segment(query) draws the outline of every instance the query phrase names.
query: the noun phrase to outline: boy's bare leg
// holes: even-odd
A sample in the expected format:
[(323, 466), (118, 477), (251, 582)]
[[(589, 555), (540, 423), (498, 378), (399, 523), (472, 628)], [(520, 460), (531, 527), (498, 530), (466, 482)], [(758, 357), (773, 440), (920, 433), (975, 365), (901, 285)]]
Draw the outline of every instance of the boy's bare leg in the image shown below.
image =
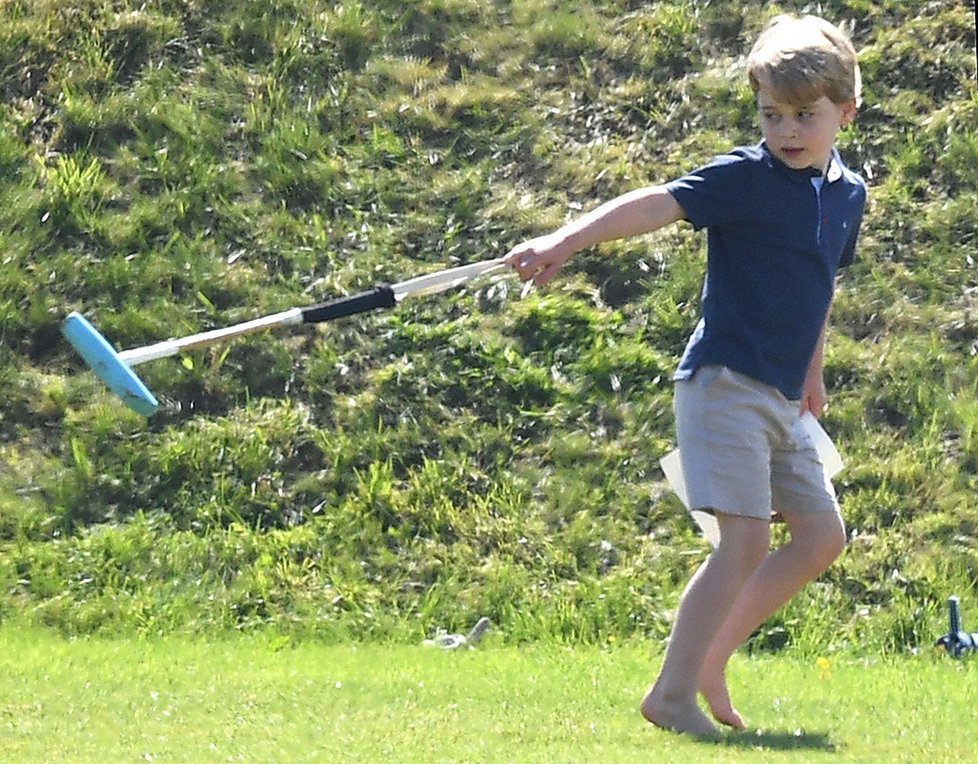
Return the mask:
[(752, 634), (755, 629), (793, 597), (805, 585), (827, 569), (845, 547), (846, 531), (838, 514), (803, 514), (787, 512), (783, 514), (791, 536), (789, 542), (767, 556), (743, 587), (707, 652), (700, 676), (699, 687), (716, 721), (742, 730), (746, 726), (741, 716), (732, 705), (725, 680), (725, 667), (733, 652)]
[(741, 588), (764, 558), (769, 544), (769, 527), (767, 522), (749, 518), (718, 514), (722, 541), (694, 575), (684, 591), (660, 673), (653, 686), (642, 701), (641, 712), (647, 720), (660, 727), (696, 735), (713, 735), (718, 730), (698, 706), (699, 678), (705, 657)]

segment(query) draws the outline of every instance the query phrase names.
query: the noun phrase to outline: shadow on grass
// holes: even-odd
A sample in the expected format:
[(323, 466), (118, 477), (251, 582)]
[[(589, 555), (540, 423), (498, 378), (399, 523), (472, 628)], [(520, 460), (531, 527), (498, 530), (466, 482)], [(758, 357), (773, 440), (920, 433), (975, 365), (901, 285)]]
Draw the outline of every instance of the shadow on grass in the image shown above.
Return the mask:
[(816, 750), (828, 752), (835, 752), (840, 749), (829, 737), (826, 733), (814, 732), (770, 731), (758, 730), (753, 732), (743, 733), (729, 733), (720, 741), (721, 745), (737, 748), (768, 750)]

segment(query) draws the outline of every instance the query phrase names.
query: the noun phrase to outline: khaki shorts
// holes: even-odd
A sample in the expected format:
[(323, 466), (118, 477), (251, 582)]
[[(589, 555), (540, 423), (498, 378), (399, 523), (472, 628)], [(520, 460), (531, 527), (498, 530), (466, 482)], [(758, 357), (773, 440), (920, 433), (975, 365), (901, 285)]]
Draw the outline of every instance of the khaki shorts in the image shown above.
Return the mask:
[(820, 460), (814, 444), (800, 424), (800, 403), (788, 399), (777, 389), (722, 366), (705, 366), (698, 369), (691, 379), (676, 382), (674, 402), (678, 443), (690, 509), (708, 510), (767, 520), (775, 513), (802, 512), (840, 512), (835, 491)]

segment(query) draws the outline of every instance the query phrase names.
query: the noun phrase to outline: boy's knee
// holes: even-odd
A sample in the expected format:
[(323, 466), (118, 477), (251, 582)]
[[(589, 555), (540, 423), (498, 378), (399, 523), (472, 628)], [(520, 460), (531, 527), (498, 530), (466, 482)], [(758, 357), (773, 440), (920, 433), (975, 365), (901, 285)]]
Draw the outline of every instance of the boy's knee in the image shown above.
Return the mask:
[(847, 543), (847, 533), (841, 518), (836, 517), (830, 522), (824, 524), (812, 533), (797, 539), (793, 537), (801, 546), (807, 550), (812, 560), (812, 566), (821, 572), (829, 567), (843, 552)]
[(720, 543), (717, 548), (717, 552), (723, 555), (732, 574), (746, 579), (763, 561), (769, 551), (770, 543), (770, 529), (766, 522), (750, 518), (726, 516), (718, 513), (718, 522), (720, 526)]
[(828, 550), (834, 550), (834, 556), (838, 556), (844, 549), (847, 543), (847, 533), (845, 525), (840, 515), (836, 513), (828, 524), (825, 535), (825, 545)]
[(840, 521), (837, 526), (832, 528), (825, 541), (825, 554), (828, 559), (826, 565), (830, 564), (842, 554), (847, 544), (847, 533), (844, 525)]

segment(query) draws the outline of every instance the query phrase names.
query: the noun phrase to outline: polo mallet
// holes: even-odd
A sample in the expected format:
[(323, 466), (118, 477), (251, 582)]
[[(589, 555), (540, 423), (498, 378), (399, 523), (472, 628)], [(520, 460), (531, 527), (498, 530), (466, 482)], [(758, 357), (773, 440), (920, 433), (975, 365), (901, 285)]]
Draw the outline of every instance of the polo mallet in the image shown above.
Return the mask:
[(961, 658), (968, 650), (978, 651), (978, 634), (965, 632), (962, 628), (960, 614), (960, 598), (955, 595), (950, 597), (948, 602), (949, 612), (949, 632), (936, 641), (936, 646), (943, 646), (952, 657)]
[(474, 278), (505, 267), (505, 259), (499, 258), (444, 270), (391, 285), (384, 284), (362, 293), (303, 308), (295, 308), (227, 327), (118, 352), (89, 321), (77, 312), (73, 312), (65, 319), (62, 329), (65, 336), (97, 376), (131, 409), (144, 416), (151, 416), (159, 406), (155, 397), (131, 368), (139, 364), (174, 355), (183, 351), (204, 347), (230, 339), (276, 328), (306, 323), (318, 323), (375, 309), (395, 307), (407, 295), (428, 295), (452, 289)]

